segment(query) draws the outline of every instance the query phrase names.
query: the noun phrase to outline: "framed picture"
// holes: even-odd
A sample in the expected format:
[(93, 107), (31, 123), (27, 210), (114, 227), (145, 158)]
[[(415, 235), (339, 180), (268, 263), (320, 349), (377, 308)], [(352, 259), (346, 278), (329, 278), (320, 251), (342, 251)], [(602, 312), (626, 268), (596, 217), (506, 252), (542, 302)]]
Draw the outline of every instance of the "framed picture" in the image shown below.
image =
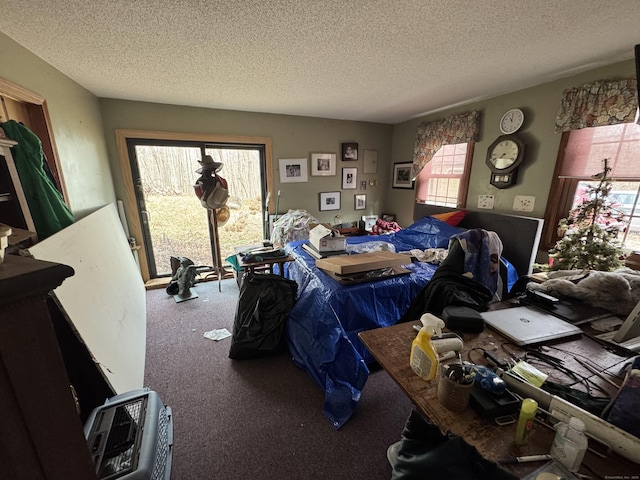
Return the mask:
[(392, 188), (399, 188), (412, 189), (414, 183), (412, 179), (412, 162), (405, 163), (394, 163)]
[(358, 161), (358, 143), (342, 143), (342, 161)]
[(336, 176), (336, 154), (328, 153), (311, 153), (311, 176)]
[(296, 159), (279, 159), (280, 177), (280, 183), (308, 182), (308, 175), (307, 166), (308, 160), (305, 158), (300, 158)]
[(340, 210), (340, 192), (321, 192), (319, 195), (319, 211)]
[(354, 205), (355, 210), (364, 210), (366, 207), (366, 194), (358, 194), (354, 196), (355, 200), (355, 207)]
[(342, 189), (357, 189), (357, 168), (353, 168), (342, 168)]

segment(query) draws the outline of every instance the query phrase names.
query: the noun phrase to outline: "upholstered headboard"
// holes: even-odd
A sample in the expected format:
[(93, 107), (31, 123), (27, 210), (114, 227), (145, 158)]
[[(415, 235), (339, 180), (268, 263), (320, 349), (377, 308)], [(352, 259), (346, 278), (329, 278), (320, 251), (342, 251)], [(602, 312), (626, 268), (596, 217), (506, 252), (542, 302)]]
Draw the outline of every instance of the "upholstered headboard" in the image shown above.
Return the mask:
[[(480, 228), (495, 232), (500, 238), (503, 244), (503, 255), (516, 269), (520, 276), (531, 274), (539, 246), (543, 223), (542, 219), (527, 217), (492, 213), (487, 211), (476, 211), (468, 210), (459, 226), (469, 229), (474, 228)], [(416, 203), (413, 216), (414, 220), (418, 220), (428, 215), (450, 212), (458, 209)]]

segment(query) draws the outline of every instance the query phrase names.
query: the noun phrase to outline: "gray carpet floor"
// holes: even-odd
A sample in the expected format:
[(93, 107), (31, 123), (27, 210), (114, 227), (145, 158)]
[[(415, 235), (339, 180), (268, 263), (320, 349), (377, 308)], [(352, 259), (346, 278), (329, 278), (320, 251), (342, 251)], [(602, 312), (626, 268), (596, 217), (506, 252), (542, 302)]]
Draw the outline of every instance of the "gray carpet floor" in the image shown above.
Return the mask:
[(411, 403), (383, 369), (374, 370), (367, 381), (356, 414), (337, 432), (322, 413), (324, 393), (303, 370), (296, 367), (287, 352), (273, 357), (248, 360), (233, 360), (228, 358), (231, 337), (217, 342), (204, 337), (205, 332), (221, 328), (232, 331), (239, 290), (234, 280), (223, 280), (221, 293), (216, 282), (197, 283), (194, 288), (199, 297), (178, 304), (163, 289), (147, 291), (147, 345), (145, 381), (174, 412), (174, 454), (172, 480), (234, 479), (336, 479), (365, 480), (390, 479), (391, 469), (386, 458), (387, 447), (398, 440), (411, 409)]

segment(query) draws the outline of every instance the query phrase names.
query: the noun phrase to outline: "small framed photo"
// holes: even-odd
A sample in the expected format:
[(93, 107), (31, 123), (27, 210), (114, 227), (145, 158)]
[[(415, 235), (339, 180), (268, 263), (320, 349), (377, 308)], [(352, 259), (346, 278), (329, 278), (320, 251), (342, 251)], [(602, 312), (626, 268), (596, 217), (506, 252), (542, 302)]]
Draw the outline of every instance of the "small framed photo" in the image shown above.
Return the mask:
[(308, 173), (307, 166), (308, 160), (305, 158), (300, 158), (296, 159), (279, 159), (280, 177), (280, 183), (308, 182)]
[(342, 143), (342, 161), (358, 161), (358, 143)]
[(321, 192), (319, 195), (319, 211), (340, 210), (340, 198), (341, 192)]
[(357, 189), (357, 168), (348, 167), (350, 168), (342, 168), (342, 189)]
[(311, 176), (336, 176), (336, 154), (328, 153), (311, 153)]
[(354, 205), (355, 210), (364, 210), (366, 207), (366, 194), (358, 194), (354, 196), (355, 200), (355, 207)]
[(413, 165), (410, 161), (406, 163), (394, 163), (392, 188), (399, 188), (412, 189), (414, 185), (412, 178), (412, 169)]

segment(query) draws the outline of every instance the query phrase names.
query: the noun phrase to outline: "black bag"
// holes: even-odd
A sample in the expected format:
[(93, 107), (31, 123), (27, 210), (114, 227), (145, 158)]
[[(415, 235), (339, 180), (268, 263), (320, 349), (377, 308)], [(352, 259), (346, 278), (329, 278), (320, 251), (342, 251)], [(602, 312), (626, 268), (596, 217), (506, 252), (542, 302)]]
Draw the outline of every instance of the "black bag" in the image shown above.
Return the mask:
[(282, 352), (286, 345), (285, 329), (287, 316), (295, 303), (297, 291), (297, 283), (277, 275), (245, 273), (242, 281), (233, 329), (229, 357), (233, 359), (241, 359), (256, 358)]
[(483, 458), (475, 447), (471, 446), (460, 437), (449, 433), (443, 434), (438, 427), (427, 422), (417, 411), (413, 410), (406, 422), (402, 435), (401, 440), (392, 446), (387, 455), (392, 468), (391, 480), (455, 479), (460, 480), (517, 480), (517, 477), (503, 470), (495, 463)]

